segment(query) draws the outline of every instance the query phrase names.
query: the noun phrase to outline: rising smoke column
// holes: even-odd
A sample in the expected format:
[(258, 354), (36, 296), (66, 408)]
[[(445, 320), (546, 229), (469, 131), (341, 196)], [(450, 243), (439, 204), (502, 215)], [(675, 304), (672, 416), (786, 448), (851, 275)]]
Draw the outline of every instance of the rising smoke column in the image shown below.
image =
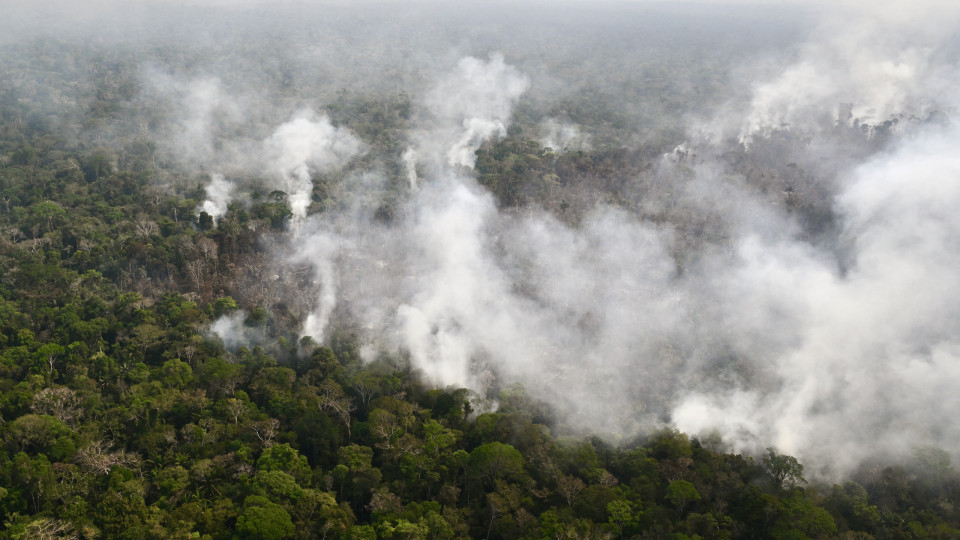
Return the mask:
[[(327, 117), (305, 109), (298, 113), (289, 121), (276, 128), (273, 133), (244, 158), (254, 170), (261, 171), (266, 188), (286, 192), (294, 222), (293, 234), (299, 235), (307, 215), (313, 191), (313, 175), (327, 173), (343, 166), (351, 159), (363, 151), (363, 144), (346, 128), (334, 126)], [(308, 233), (289, 259), (288, 263), (312, 265), (315, 271), (315, 309), (306, 317), (302, 333), (322, 340), (326, 326), (337, 302), (338, 277), (333, 262), (337, 255), (336, 246), (342, 245), (343, 238), (313, 223), (308, 228)], [(225, 179), (221, 173), (211, 173), (211, 181), (205, 188), (207, 198), (197, 210), (207, 212), (215, 221), (225, 214), (228, 206), (237, 191), (237, 185)], [(228, 331), (236, 321), (222, 318), (215, 323), (214, 333), (232, 336)]]
[[(264, 143), (269, 172), (277, 183), (278, 188), (288, 194), (288, 200), (295, 224), (294, 233), (299, 235), (309, 207), (313, 190), (312, 175), (329, 171), (342, 166), (361, 151), (362, 145), (347, 128), (333, 126), (326, 116), (319, 116), (310, 110), (302, 112), (278, 128)], [(322, 341), (330, 318), (337, 303), (338, 277), (334, 262), (345, 239), (320, 225), (314, 219), (302, 241), (297, 242), (298, 248), (291, 257), (291, 262), (305, 262), (313, 266), (315, 277), (314, 284), (317, 291), (314, 309), (307, 316), (300, 334)]]
[(510, 311), (509, 282), (492, 260), (486, 227), (497, 215), (493, 199), (465, 173), (474, 166), (476, 151), (486, 139), (506, 136), (506, 128), (517, 100), (529, 87), (529, 79), (504, 62), (503, 55), (495, 54), (486, 60), (470, 57), (464, 59), (425, 96), (423, 127), (414, 134), (413, 158), (422, 163), (428, 175), (427, 183), (411, 202), (409, 238), (418, 257), (407, 264), (415, 270), (414, 292), (397, 307), (397, 323), (402, 347), (409, 351), (414, 362), (434, 383), (476, 386), (470, 363), (483, 353), (484, 333), (497, 333), (506, 319), (493, 315)]
[[(266, 187), (286, 193), (292, 214), (296, 220), (301, 221), (305, 218), (311, 201), (313, 174), (323, 174), (344, 166), (350, 159), (362, 152), (364, 146), (347, 128), (334, 126), (326, 115), (320, 115), (311, 110), (305, 110), (298, 113), (289, 121), (279, 126), (260, 145), (247, 149), (247, 154), (243, 158), (253, 170), (259, 170), (263, 174)], [(216, 220), (224, 214), (237, 189), (236, 185), (227, 180), (219, 173), (212, 173), (210, 183), (205, 189), (208, 197), (197, 211), (205, 211)]]
[[(334, 283), (339, 277), (367, 276), (348, 290), (353, 309), (366, 319), (365, 327), (378, 329), (372, 339), (409, 351), (414, 362), (434, 383), (476, 386), (470, 366), (485, 340), (484, 333), (497, 330), (496, 312), (508, 311), (510, 283), (492, 260), (487, 225), (498, 216), (493, 199), (466, 173), (473, 165), (477, 148), (488, 138), (505, 135), (514, 104), (529, 86), (529, 80), (496, 54), (486, 60), (466, 57), (424, 97), (419, 129), (410, 136), (414, 144), (403, 154), (413, 192), (402, 212), (405, 218), (389, 231), (382, 228), (375, 233), (390, 240), (379, 244), (370, 243), (370, 223), (353, 208), (311, 222), (303, 251), (324, 283)], [(321, 340), (339, 297), (327, 286), (316, 309), (309, 314), (302, 333)], [(424, 182), (418, 186), (417, 169), (425, 170)], [(388, 265), (389, 271), (403, 275), (383, 276), (383, 268)]]
[[(645, 226), (621, 211), (600, 207), (574, 229), (541, 212), (518, 216), (498, 211), (493, 196), (478, 185), (471, 173), (474, 153), (486, 137), (504, 136), (513, 106), (529, 82), (496, 54), (487, 61), (465, 58), (424, 97), (420, 128), (413, 133), (415, 166), (425, 173), (393, 227), (373, 226), (354, 215), (326, 216), (316, 235), (338, 234), (346, 249), (319, 257), (319, 268), (340, 268), (342, 292), (374, 346), (408, 353), (412, 362), (433, 384), (466, 386), (483, 393), (489, 386), (523, 382), (532, 394), (551, 401), (569, 425), (629, 434), (656, 421), (665, 392), (679, 372), (677, 365), (663, 366), (662, 358), (676, 359), (668, 345), (683, 317), (683, 292), (673, 289), (674, 263), (669, 253), (670, 230)], [(316, 332), (324, 326), (320, 309), (310, 315)], [(614, 409), (603, 395), (627, 396)], [(371, 237), (385, 238), (379, 245)]]
[(222, 174), (218, 173), (212, 173), (210, 183), (204, 188), (207, 198), (200, 206), (199, 210), (208, 214), (216, 221), (222, 216), (226, 214), (229, 204), (233, 199), (236, 188), (234, 184), (226, 180)]
[[(492, 198), (460, 171), (472, 168), (477, 148), (488, 138), (505, 135), (513, 105), (530, 84), (528, 79), (506, 63), (501, 55), (494, 55), (488, 60), (466, 57), (424, 98), (423, 127), (410, 136), (414, 143), (403, 155), (411, 191), (418, 187), (417, 166), (427, 171), (427, 186), (413, 196), (404, 212), (411, 220), (401, 222), (395, 230), (377, 230), (376, 236), (391, 236), (390, 246), (404, 246), (404, 252), (390, 255), (380, 252), (389, 249), (385, 244), (370, 244), (370, 218), (348, 203), (333, 214), (312, 218), (304, 227), (292, 260), (311, 264), (319, 293), (316, 304), (305, 320), (301, 334), (322, 341), (341, 296), (341, 280), (366, 275), (348, 294), (364, 317), (375, 317), (365, 326), (380, 328), (383, 334), (400, 334), (402, 344), (435, 383), (468, 385), (467, 366), (472, 348), (457, 339), (448, 339), (446, 332), (459, 333), (460, 322), (445, 311), (459, 292), (469, 296), (470, 291), (489, 290), (488, 298), (497, 298), (502, 287), (477, 287), (472, 279), (487, 279), (488, 273), (465, 259), (486, 260), (481, 246), (471, 239), (483, 225), (485, 213), (496, 214)], [(305, 166), (315, 161), (315, 147), (302, 144), (305, 127), (301, 122), (279, 128), (267, 144), (282, 149), (274, 167), (294, 190), (308, 196), (309, 176)], [(430, 283), (431, 291), (410, 292), (394, 279), (384, 278), (377, 264), (390, 259), (392, 271), (401, 271)], [(354, 178), (347, 198), (362, 198), (366, 191), (377, 188)], [(353, 149), (350, 144), (332, 144), (324, 155), (335, 157)], [(317, 131), (327, 134), (325, 140), (343, 141), (343, 133), (332, 133), (328, 122)], [(293, 214), (302, 216), (307, 206), (299, 203)], [(374, 283), (389, 281), (390, 287), (378, 288)], [(371, 297), (374, 290), (381, 291), (382, 298)], [(291, 208), (301, 198), (291, 196)], [(459, 285), (445, 279), (455, 277)], [(424, 334), (438, 336), (428, 340)]]
[(296, 115), (293, 119), (279, 127), (264, 143), (264, 152), (269, 163), (268, 167), (277, 188), (287, 193), (291, 211), (296, 219), (305, 218), (312, 192), (312, 174), (328, 172), (343, 165), (362, 150), (362, 145), (346, 128), (333, 126), (328, 117), (306, 110)]
[(448, 175), (460, 168), (473, 168), (476, 159), (475, 152), (486, 139), (504, 136), (514, 107), (519, 97), (530, 87), (530, 81), (515, 68), (506, 64), (502, 54), (494, 54), (487, 60), (470, 57), (462, 58), (455, 69), (435, 85), (426, 95), (420, 129), (412, 134), (413, 144), (403, 156), (412, 186), (416, 183), (416, 163), (429, 167), (429, 174), (434, 177)]

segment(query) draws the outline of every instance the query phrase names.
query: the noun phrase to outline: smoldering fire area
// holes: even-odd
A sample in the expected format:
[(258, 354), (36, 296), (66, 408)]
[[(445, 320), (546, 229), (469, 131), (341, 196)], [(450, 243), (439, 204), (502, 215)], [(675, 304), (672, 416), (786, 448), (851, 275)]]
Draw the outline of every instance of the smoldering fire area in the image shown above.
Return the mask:
[[(190, 189), (196, 223), (224, 231), (204, 262), (178, 277), (143, 276), (141, 288), (184, 286), (199, 298), (230, 295), (244, 311), (271, 310), (290, 335), (324, 344), (338, 331), (355, 335), (365, 358), (402, 357), (431, 385), (468, 388), (494, 408), (499, 391), (517, 383), (550, 408), (555, 430), (624, 441), (666, 426), (704, 437), (718, 437), (727, 448), (756, 455), (769, 446), (798, 457), (814, 475), (843, 476), (868, 459), (908, 456), (917, 446), (960, 447), (960, 432), (951, 418), (960, 407), (960, 314), (953, 299), (960, 293), (960, 161), (958, 157), (956, 8), (939, 4), (904, 14), (895, 4), (746, 8), (723, 3), (684, 6), (614, 2), (598, 10), (562, 3), (520, 5), (509, 18), (501, 5), (383, 7), (382, 11), (341, 6), (195, 5), (194, 12), (217, 14), (206, 22), (186, 21), (158, 6), (110, 10), (65, 29), (60, 40), (97, 36), (87, 47), (113, 51), (123, 80), (96, 80), (102, 94), (126, 92), (120, 106), (78, 121), (53, 107), (31, 120), (74, 130), (85, 148), (104, 148), (108, 159), (140, 159), (117, 142), (134, 139), (151, 146), (154, 187), (160, 196)], [(230, 312), (208, 329), (233, 350), (269, 339)], [(28, 24), (4, 38), (27, 46), (48, 30)], [(256, 238), (245, 254), (235, 245), (242, 229)], [(14, 85), (22, 92), (44, 82), (27, 74)], [(148, 18), (173, 34), (149, 30)], [(217, 262), (231, 249), (229, 267)]]

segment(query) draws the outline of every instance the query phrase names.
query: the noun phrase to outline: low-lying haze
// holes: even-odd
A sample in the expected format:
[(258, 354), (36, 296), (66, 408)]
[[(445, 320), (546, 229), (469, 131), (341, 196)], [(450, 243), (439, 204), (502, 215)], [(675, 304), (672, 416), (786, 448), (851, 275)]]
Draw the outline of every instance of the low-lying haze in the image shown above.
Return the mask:
[[(446, 7), (372, 10), (339, 6), (190, 7), (217, 15), (206, 24), (184, 21), (157, 6), (83, 20), (60, 39), (86, 36), (102, 20), (102, 43), (141, 51), (130, 108), (96, 131), (98, 144), (110, 144), (113, 134), (134, 129), (156, 142), (165, 162), (204, 184), (200, 211), (217, 220), (267, 193), (281, 192), (292, 215), (283, 234), (271, 238), (263, 276), (274, 276), (288, 305), (300, 305), (298, 334), (323, 342), (337, 326), (356, 331), (367, 355), (403, 355), (434, 385), (468, 387), (495, 403), (497, 389), (518, 382), (555, 411), (556, 428), (624, 440), (665, 425), (696, 435), (717, 435), (735, 451), (758, 452), (772, 445), (803, 460), (815, 474), (843, 475), (871, 456), (898, 457), (920, 444), (960, 449), (960, 431), (952, 421), (960, 375), (960, 217), (960, 130), (957, 126), (957, 9), (941, 3), (903, 13), (896, 3), (811, 9), (711, 4), (681, 6), (623, 2), (592, 10), (570, 3), (545, 12), (542, 5)], [(511, 205), (489, 185), (478, 156), (506, 140), (532, 140), (530, 163), (592, 153), (630, 164), (627, 176), (600, 166), (578, 173), (574, 182), (543, 174), (538, 196)], [(242, 317), (234, 315), (211, 328), (231, 349), (242, 344)], [(161, 30), (131, 37), (146, 13), (158, 13)], [(389, 128), (373, 132), (352, 113), (388, 122)], [(4, 38), (28, 40), (32, 27)], [(163, 189), (175, 189), (176, 179), (161, 179)], [(516, 174), (529, 170), (515, 154)]]

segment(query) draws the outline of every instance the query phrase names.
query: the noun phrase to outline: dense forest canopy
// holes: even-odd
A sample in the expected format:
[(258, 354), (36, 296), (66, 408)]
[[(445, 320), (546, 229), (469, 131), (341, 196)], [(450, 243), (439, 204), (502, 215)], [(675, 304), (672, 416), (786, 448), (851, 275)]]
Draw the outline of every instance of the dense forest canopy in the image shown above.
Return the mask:
[(0, 44), (0, 534), (13, 538), (314, 538), (906, 538), (959, 536), (957, 453), (960, 257), (960, 164), (957, 160), (958, 9), (942, 2), (817, 7), (646, 2), (568, 3), (186, 3), (39, 2), (4, 6)]

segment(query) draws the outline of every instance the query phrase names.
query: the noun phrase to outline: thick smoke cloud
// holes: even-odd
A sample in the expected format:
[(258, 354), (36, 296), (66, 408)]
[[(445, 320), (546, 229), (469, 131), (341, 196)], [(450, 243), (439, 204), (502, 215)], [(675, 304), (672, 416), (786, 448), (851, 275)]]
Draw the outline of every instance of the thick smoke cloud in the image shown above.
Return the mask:
[[(537, 89), (536, 80), (498, 54), (453, 61), (415, 101), (413, 126), (397, 157), (408, 183), (390, 220), (377, 219), (370, 203), (388, 189), (386, 176), (376, 169), (346, 172), (339, 204), (320, 213), (308, 213), (315, 176), (340, 168), (365, 150), (354, 135), (322, 114), (306, 111), (282, 125), (219, 146), (191, 145), (209, 158), (203, 168), (213, 172), (202, 210), (218, 218), (252, 173), (286, 194), (298, 225), (277, 250), (281, 264), (309, 268), (308, 286), (295, 289), (306, 305), (300, 334), (323, 342), (332, 326), (347, 319), (358, 329), (365, 353), (404, 353), (432, 384), (465, 386), (495, 400), (495, 390), (517, 382), (556, 411), (558, 428), (625, 438), (665, 425), (694, 434), (719, 434), (732, 449), (756, 453), (771, 445), (802, 459), (814, 474), (841, 475), (872, 455), (899, 456), (921, 443), (960, 448), (960, 434), (950, 419), (959, 404), (952, 389), (960, 382), (957, 306), (960, 223), (952, 210), (960, 205), (960, 160), (954, 156), (960, 134), (955, 122), (956, 52), (950, 38), (956, 10), (938, 13), (935, 25), (922, 9), (902, 18), (883, 8), (867, 14), (846, 5), (841, 16), (822, 23), (788, 63), (779, 59), (716, 115), (689, 125), (689, 141), (635, 181), (653, 188), (625, 187), (621, 204), (598, 204), (573, 221), (533, 208), (505, 211), (475, 179), (476, 150), (486, 141), (505, 137), (516, 108)], [(785, 170), (787, 159), (816, 171), (821, 184), (801, 186), (825, 192), (834, 225), (815, 235), (749, 180), (731, 155), (761, 160), (763, 151), (771, 169)], [(202, 79), (179, 94), (197, 101), (184, 129), (190, 140), (207, 138), (212, 110), (232, 111), (212, 80)], [(587, 149), (588, 138), (575, 124), (544, 118), (539, 137), (556, 151)], [(694, 243), (679, 215), (714, 223), (713, 237)], [(219, 320), (217, 335), (237, 336), (242, 320)]]
[[(770, 244), (751, 237), (740, 241), (737, 266), (717, 287), (730, 293), (721, 316), (747, 326), (736, 328), (746, 351), (764, 349), (763, 341), (781, 335), (761, 369), (778, 384), (773, 388), (744, 386), (712, 392), (694, 392), (678, 404), (672, 415), (679, 428), (693, 432), (720, 430), (739, 448), (768, 443), (798, 454), (816, 464), (831, 463), (841, 470), (856, 466), (865, 448), (874, 447), (906, 455), (914, 444), (926, 443), (956, 444), (960, 437), (949, 418), (959, 404), (948, 387), (957, 383), (960, 367), (957, 354), (958, 308), (952, 300), (960, 289), (957, 273), (960, 224), (953, 209), (960, 199), (960, 163), (953, 150), (960, 134), (953, 126), (926, 131), (913, 137), (891, 153), (877, 156), (856, 169), (835, 203), (845, 219), (844, 234), (853, 242), (853, 268), (842, 276), (823, 254), (797, 244)], [(745, 320), (744, 313), (763, 314), (758, 320)]]
[[(462, 300), (471, 305), (472, 298), (458, 298), (459, 293), (469, 296), (476, 291), (485, 289), (492, 300), (502, 288), (482, 287), (485, 282), (494, 278), (496, 268), (485, 265), (486, 255), (477, 237), (485, 213), (496, 213), (492, 198), (459, 172), (473, 166), (476, 150), (486, 139), (504, 135), (513, 106), (530, 82), (506, 63), (501, 55), (494, 55), (488, 60), (467, 57), (426, 96), (422, 123), (426, 126), (413, 134), (414, 144), (404, 155), (412, 188), (416, 186), (418, 164), (429, 173), (431, 183), (409, 203), (410, 223), (392, 232), (408, 251), (399, 255), (401, 267), (414, 264), (417, 269), (416, 276), (430, 285), (430, 290), (414, 292), (408, 301), (389, 292), (384, 297), (402, 303), (389, 309), (396, 310), (402, 345), (410, 349), (415, 361), (435, 368), (426, 371), (430, 377), (443, 384), (466, 384), (469, 380), (467, 366), (473, 349), (443, 333), (430, 339), (426, 336), (441, 332), (440, 326), (457, 325), (456, 317), (448, 313), (446, 309)], [(331, 218), (325, 216), (312, 223), (312, 232), (304, 237), (298, 258), (314, 265), (320, 292), (317, 307), (308, 317), (302, 334), (321, 340), (337, 302), (335, 264), (349, 264), (335, 259), (344, 257), (341, 247), (345, 241), (352, 246), (369, 233), (361, 216)], [(357, 264), (371, 259), (368, 246)], [(362, 181), (353, 185), (358, 193), (364, 191)], [(360, 269), (360, 275), (369, 275), (371, 268)], [(375, 259), (383, 262), (388, 256), (384, 254)]]
[[(959, 203), (960, 171), (953, 149), (960, 140), (954, 117), (956, 101), (949, 88), (958, 82), (955, 58), (941, 26), (928, 19), (890, 17), (882, 12), (847, 20), (843, 33), (835, 21), (825, 24), (803, 49), (798, 60), (770, 81), (758, 83), (739, 136), (744, 145), (770, 135), (774, 129), (799, 132), (814, 139), (808, 150), (824, 153), (832, 124), (857, 123), (870, 136), (878, 124), (896, 125), (893, 146), (838, 174), (834, 208), (842, 224), (838, 240), (849, 248), (844, 261), (788, 236), (765, 236), (742, 231), (733, 263), (709, 265), (709, 290), (720, 292), (717, 317), (726, 324), (723, 330), (742, 359), (741, 371), (756, 377), (727, 387), (689, 389), (670, 412), (673, 423), (686, 432), (721, 432), (736, 448), (757, 450), (773, 444), (806, 460), (820, 473), (848, 472), (872, 452), (903, 457), (917, 444), (939, 444), (955, 449), (960, 439), (948, 418), (958, 404), (946, 386), (957, 383), (957, 308), (949, 301), (960, 285), (955, 276), (958, 221), (950, 208)], [(943, 20), (954, 18), (956, 9), (939, 13)]]

